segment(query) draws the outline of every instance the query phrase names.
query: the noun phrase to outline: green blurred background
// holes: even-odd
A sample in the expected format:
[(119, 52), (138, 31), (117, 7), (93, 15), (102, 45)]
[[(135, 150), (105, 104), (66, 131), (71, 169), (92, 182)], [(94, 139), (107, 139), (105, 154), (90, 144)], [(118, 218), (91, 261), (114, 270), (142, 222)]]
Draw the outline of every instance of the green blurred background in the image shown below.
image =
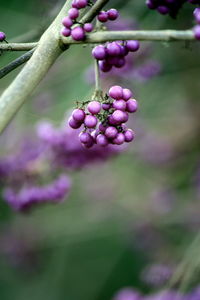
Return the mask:
[[(199, 47), (198, 43), (165, 43), (155, 42), (151, 47), (150, 59), (158, 61), (161, 66), (160, 74), (144, 82), (129, 78), (125, 80), (127, 87), (133, 89), (140, 106), (137, 116), (131, 121), (138, 137), (128, 149), (117, 157), (106, 162), (90, 166), (81, 171), (70, 173), (73, 179), (72, 191), (66, 202), (60, 205), (42, 207), (25, 216), (12, 212), (2, 200), (0, 206), (1, 237), (0, 242), (1, 253), (0, 262), (0, 296), (2, 300), (49, 299), (92, 300), (111, 299), (115, 292), (124, 286), (131, 286), (148, 293), (152, 289), (142, 281), (140, 275), (144, 268), (152, 263), (160, 263), (179, 265), (184, 259), (184, 254), (198, 233), (199, 227), (199, 206), (198, 185), (195, 181), (200, 159), (199, 154), (199, 78), (200, 64), (198, 59)], [(75, 100), (88, 98), (93, 89), (87, 82), (85, 73), (92, 60), (90, 47), (74, 46), (61, 56), (31, 97), (16, 116), (10, 134), (0, 139), (2, 156), (7, 152), (7, 145), (11, 148), (20, 140), (27, 129), (34, 132), (36, 123), (42, 119), (51, 119), (58, 127), (64, 118), (64, 112), (73, 107)], [(48, 25), (62, 5), (63, 1), (33, 1), (1, 0), (0, 30), (6, 32), (8, 41), (23, 41), (34, 30), (40, 31)], [(192, 9), (188, 4), (181, 12), (177, 21), (146, 9), (144, 0), (128, 1), (112, 0), (109, 6), (118, 8), (122, 17), (135, 20), (141, 29), (160, 29), (169, 28), (186, 29), (193, 26)], [(20, 70), (18, 68), (0, 81), (0, 92), (2, 92)], [(2, 53), (0, 60), (1, 68), (20, 54), (20, 53)], [(4, 249), (4, 238), (11, 241), (10, 249)], [(113, 79), (109, 78), (103, 82), (106, 88)], [(166, 160), (169, 147), (172, 154)], [(192, 277), (186, 289), (193, 283)], [(36, 41), (34, 36), (29, 41)]]

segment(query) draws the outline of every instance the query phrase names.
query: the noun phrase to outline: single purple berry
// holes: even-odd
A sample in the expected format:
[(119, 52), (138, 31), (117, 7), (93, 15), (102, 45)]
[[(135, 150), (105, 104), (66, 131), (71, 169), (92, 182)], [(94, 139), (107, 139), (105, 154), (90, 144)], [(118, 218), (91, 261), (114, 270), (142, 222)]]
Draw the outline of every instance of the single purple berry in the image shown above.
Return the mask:
[(85, 33), (82, 27), (78, 26), (74, 28), (73, 28), (71, 32), (71, 35), (73, 39), (77, 41), (81, 41), (84, 40), (85, 36)]
[(117, 110), (113, 112), (112, 117), (115, 123), (118, 124), (124, 123), (126, 118), (126, 113), (120, 110)]
[(85, 144), (90, 143), (91, 139), (92, 139), (91, 135), (87, 132), (81, 132), (79, 135), (80, 142)]
[(100, 146), (104, 147), (108, 145), (109, 142), (106, 136), (102, 134), (99, 134), (96, 139), (96, 143)]
[(146, 0), (146, 4), (149, 9), (155, 9), (156, 7), (156, 6), (153, 2), (152, 0)]
[(117, 100), (122, 99), (123, 95), (123, 91), (122, 87), (118, 86), (114, 86), (110, 88), (109, 91), (109, 96), (112, 98)]
[(0, 42), (4, 41), (6, 38), (6, 36), (4, 32), (0, 32)]
[(119, 14), (117, 10), (115, 9), (111, 9), (107, 11), (108, 17), (108, 19), (112, 21), (116, 20), (119, 16)]
[(139, 42), (136, 40), (129, 40), (128, 42), (127, 40), (126, 46), (127, 48), (130, 52), (134, 52), (138, 50), (140, 46)]
[(78, 8), (77, 5), (77, 0), (73, 0), (72, 3), (72, 7), (74, 8)]
[(64, 17), (62, 21), (63, 26), (65, 26), (67, 28), (71, 28), (72, 24), (73, 26), (73, 21), (67, 16), (68, 17)]
[(126, 109), (126, 102), (123, 100), (115, 100), (112, 105), (114, 109), (115, 108), (117, 110), (125, 111)]
[(133, 141), (134, 137), (135, 137), (134, 133), (131, 129), (127, 129), (124, 133), (125, 140), (126, 142), (130, 142)]
[(89, 128), (93, 128), (96, 127), (97, 123), (97, 118), (94, 116), (90, 115), (86, 115), (84, 122), (85, 126)]
[(94, 140), (92, 139), (87, 143), (82, 143), (82, 145), (83, 147), (88, 149), (92, 147), (93, 147), (94, 143)]
[(125, 101), (129, 100), (132, 96), (132, 92), (128, 89), (123, 89), (123, 97), (122, 97)]
[(87, 33), (92, 32), (93, 28), (93, 25), (91, 23), (87, 23), (85, 24), (84, 24), (83, 28), (85, 32), (89, 32)]
[(112, 139), (116, 137), (118, 133), (118, 130), (114, 127), (113, 126), (109, 126), (105, 131), (105, 136), (110, 139)]
[(127, 122), (129, 118), (129, 114), (126, 112), (124, 112), (124, 116), (123, 123), (126, 123)]
[(105, 59), (107, 54), (106, 51), (105, 47), (103, 45), (99, 45), (97, 46), (92, 50), (92, 54), (95, 59), (99, 60), (103, 60)]
[(102, 11), (98, 14), (97, 18), (99, 21), (103, 23), (108, 21), (108, 13), (104, 11)]
[(77, 17), (78, 19), (79, 14), (79, 10), (76, 8), (70, 8), (68, 12), (68, 15), (70, 19), (75, 20)]
[(93, 101), (89, 103), (87, 107), (89, 112), (92, 114), (94, 114), (94, 115), (99, 113), (101, 110), (101, 104), (97, 101)]
[(125, 137), (123, 133), (118, 133), (117, 137), (113, 140), (113, 143), (119, 145), (123, 144), (125, 141)]
[(120, 45), (120, 56), (124, 57), (128, 55), (129, 51), (126, 46), (124, 46)]
[(88, 4), (88, 0), (76, 0), (76, 7), (79, 9), (85, 8)]
[(163, 5), (162, 7), (162, 5), (157, 7), (157, 11), (161, 14), (165, 15), (169, 13), (169, 8), (168, 7)]
[(129, 99), (126, 103), (126, 108), (127, 112), (131, 113), (136, 112), (138, 108), (138, 104), (136, 100), (134, 99)]
[(99, 66), (101, 71), (104, 72), (108, 72), (112, 69), (112, 65), (108, 64), (108, 62), (104, 60), (103, 61), (99, 61)]
[(72, 116), (75, 121), (79, 122), (83, 122), (85, 118), (85, 114), (84, 110), (80, 109), (76, 109), (72, 112)]
[(108, 55), (112, 56), (116, 56), (120, 55), (121, 51), (121, 49), (117, 42), (111, 42), (113, 43), (108, 43), (107, 47), (107, 51)]
[(102, 105), (102, 109), (106, 111), (107, 111), (111, 108), (111, 104), (107, 103), (103, 103)]
[(197, 40), (200, 40), (200, 25), (196, 25), (193, 29), (194, 35)]
[(79, 122), (76, 121), (76, 119), (75, 121), (73, 117), (70, 117), (68, 123), (71, 128), (76, 129), (80, 128), (82, 124)]
[(125, 58), (121, 57), (122, 58), (118, 58), (118, 59), (114, 65), (116, 68), (123, 68), (121, 67), (125, 66), (126, 62)]
[(65, 37), (69, 37), (71, 34), (71, 30), (69, 28), (63, 27), (61, 31), (61, 34)]

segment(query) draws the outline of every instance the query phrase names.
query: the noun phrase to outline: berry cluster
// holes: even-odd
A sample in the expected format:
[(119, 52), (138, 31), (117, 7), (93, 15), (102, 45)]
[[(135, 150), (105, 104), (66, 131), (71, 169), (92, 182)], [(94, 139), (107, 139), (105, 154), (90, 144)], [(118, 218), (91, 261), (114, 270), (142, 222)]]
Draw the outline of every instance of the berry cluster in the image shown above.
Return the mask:
[(129, 40), (131, 41), (121, 42), (111, 42), (104, 46), (105, 45), (99, 45), (94, 48), (92, 52), (93, 57), (98, 60), (99, 60), (99, 66), (101, 71), (105, 72), (109, 72), (112, 68), (112, 67), (121, 68), (126, 65), (126, 60), (125, 58), (128, 54), (130, 52), (134, 52), (138, 50), (140, 46), (138, 41), (134, 40)]
[(1, 42), (5, 41), (6, 37), (5, 33), (4, 32), (0, 32), (0, 42)]
[[(93, 30), (93, 26), (91, 23), (81, 24), (80, 24), (76, 21), (79, 16), (79, 10), (85, 8), (89, 5), (89, 1), (87, 0), (73, 0), (72, 5), (68, 12), (68, 16), (64, 17), (62, 21), (63, 26), (64, 26), (62, 30), (61, 29), (61, 34), (66, 37), (67, 37), (71, 36), (74, 40), (79, 41), (81, 41), (85, 39), (85, 34), (86, 32), (90, 32)], [(78, 25), (74, 27), (75, 24), (77, 24)]]
[[(125, 123), (128, 121), (129, 117), (128, 113), (132, 113), (136, 112), (138, 107), (136, 99), (131, 99), (132, 93), (129, 89), (123, 88), (119, 86), (112, 86), (109, 91), (109, 96), (106, 95), (101, 102), (94, 100), (83, 103), (83, 107), (75, 109), (69, 119), (69, 126), (74, 129), (77, 129), (84, 125), (84, 130), (80, 133), (79, 138), (83, 146), (87, 148), (91, 148), (95, 144), (104, 147), (110, 144), (120, 145), (126, 142), (131, 142), (134, 138), (134, 132), (130, 129), (127, 128)], [(86, 104), (87, 106), (87, 112), (86, 109)]]
[(196, 39), (199, 40), (200, 40), (200, 8), (196, 8), (194, 11), (194, 17), (197, 24), (193, 29), (194, 34)]
[(107, 11), (100, 11), (97, 17), (98, 21), (99, 21), (103, 23), (107, 22), (108, 21), (115, 21), (119, 16), (119, 12), (115, 9), (111, 9)]
[(187, 0), (146, 0), (146, 5), (151, 9), (156, 9), (159, 13), (164, 15), (168, 14), (172, 17), (175, 18), (177, 15), (180, 9), (185, 2), (187, 2)]

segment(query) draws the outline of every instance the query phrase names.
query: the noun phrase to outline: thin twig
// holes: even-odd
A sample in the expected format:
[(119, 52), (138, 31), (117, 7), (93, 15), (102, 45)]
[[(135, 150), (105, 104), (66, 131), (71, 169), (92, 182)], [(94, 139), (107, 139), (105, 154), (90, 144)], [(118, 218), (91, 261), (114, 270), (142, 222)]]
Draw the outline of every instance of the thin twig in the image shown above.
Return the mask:
[(33, 49), (29, 51), (16, 59), (10, 63), (6, 66), (0, 69), (0, 79), (7, 75), (9, 73), (29, 60), (35, 50), (36, 49)]
[(36, 47), (38, 43), (34, 42), (35, 43), (9, 43), (5, 44), (7, 43), (0, 44), (0, 50), (5, 51), (28, 51)]

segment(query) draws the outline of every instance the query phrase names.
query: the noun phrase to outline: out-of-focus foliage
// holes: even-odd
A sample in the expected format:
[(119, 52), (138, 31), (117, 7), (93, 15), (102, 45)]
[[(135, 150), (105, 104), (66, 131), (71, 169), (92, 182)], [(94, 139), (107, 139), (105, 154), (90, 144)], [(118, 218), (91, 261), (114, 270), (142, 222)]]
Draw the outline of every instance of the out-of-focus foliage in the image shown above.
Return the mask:
[[(129, 121), (134, 128), (137, 136), (133, 144), (120, 155), (106, 162), (96, 163), (76, 172), (64, 171), (72, 177), (73, 184), (70, 196), (62, 204), (39, 207), (25, 216), (12, 212), (2, 197), (0, 204), (0, 298), (4, 300), (46, 299), (51, 300), (79, 300), (109, 300), (120, 289), (129, 285), (145, 293), (156, 291), (157, 276), (152, 286), (144, 274), (151, 266), (160, 265), (170, 267), (170, 273), (161, 284), (166, 284), (170, 278), (174, 286), (186, 291), (199, 283), (199, 260), (198, 256), (200, 245), (197, 238), (193, 244), (200, 227), (199, 211), (200, 207), (200, 182), (199, 173), (200, 167), (199, 118), (200, 114), (199, 93), (199, 80), (200, 64), (198, 58), (200, 47), (198, 43), (191, 44), (181, 43), (142, 43), (143, 47), (150, 47), (149, 59), (157, 61), (161, 67), (161, 73), (145, 82), (132, 77), (120, 79), (114, 78), (114, 84), (119, 80), (134, 91), (140, 107), (137, 116)], [(49, 118), (58, 128), (65, 117), (64, 112), (73, 107), (75, 101), (87, 99), (91, 96), (93, 87), (87, 83), (86, 71), (93, 62), (90, 47), (73, 46), (62, 55), (7, 129), (0, 139), (2, 157), (14, 151), (26, 135), (35, 136), (35, 126), (41, 120)], [(19, 40), (35, 28), (47, 27), (56, 11), (61, 7), (63, 1), (11, 1), (1, 0), (0, 30), (6, 32), (8, 41)], [(161, 29), (168, 28), (185, 29), (193, 27), (192, 6), (186, 5), (175, 21), (168, 16), (164, 17), (146, 8), (144, 1), (111, 0), (111, 5), (119, 9), (122, 17), (136, 21), (141, 29)], [(1, 68), (18, 55), (18, 53), (3, 53), (0, 57)], [(0, 93), (18, 73), (18, 69), (0, 81)], [(113, 79), (109, 77), (102, 82), (105, 89), (113, 83)], [(45, 178), (51, 175), (47, 173)]]

